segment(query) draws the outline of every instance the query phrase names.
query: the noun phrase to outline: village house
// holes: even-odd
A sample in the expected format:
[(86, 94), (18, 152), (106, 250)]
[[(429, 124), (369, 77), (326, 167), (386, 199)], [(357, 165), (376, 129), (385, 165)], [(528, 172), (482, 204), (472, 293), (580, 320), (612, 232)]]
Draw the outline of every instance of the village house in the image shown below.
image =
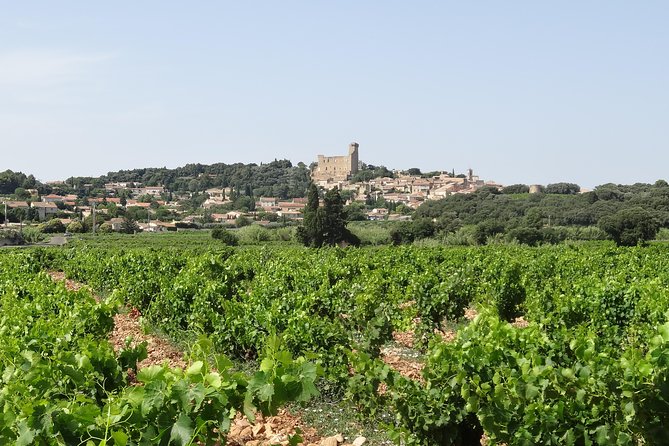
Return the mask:
[(124, 219), (122, 218), (113, 218), (108, 221), (109, 225), (110, 223), (111, 229), (112, 231), (119, 232), (121, 229)]
[(303, 216), (302, 212), (294, 210), (281, 210), (277, 212), (277, 214), (280, 218), (284, 218), (288, 220), (299, 220), (303, 218)]
[(203, 202), (202, 207), (205, 209), (209, 209), (213, 207), (220, 206), (231, 202), (230, 200), (220, 201), (216, 200), (218, 199), (213, 199), (209, 198)]
[(204, 191), (209, 197), (209, 199), (215, 202), (222, 202), (225, 200), (226, 196), (225, 190), (221, 188), (211, 188)]
[(160, 224), (159, 223), (161, 222), (153, 222), (153, 221), (149, 223), (138, 223), (138, 225), (141, 231), (146, 232), (162, 232), (166, 231), (166, 228)]
[(380, 220), (384, 220), (387, 216), (389, 211), (385, 208), (375, 208), (373, 209), (367, 213), (367, 216), (368, 220), (372, 220), (375, 221)]
[(216, 213), (212, 213), (210, 216), (213, 221), (217, 223), (222, 223), (226, 221), (227, 220), (227, 216), (226, 214)]
[(149, 186), (147, 187), (133, 188), (132, 191), (133, 196), (138, 197), (145, 195), (150, 195), (154, 197), (158, 197), (165, 192), (164, 186)]
[(295, 211), (302, 211), (306, 205), (302, 203), (297, 203), (293, 201), (289, 202), (280, 202), (276, 205), (280, 208), (280, 210), (284, 212)]
[(278, 199), (274, 197), (260, 197), (260, 198), (256, 204), (257, 207), (266, 208), (271, 208), (276, 206), (278, 202)]
[(57, 214), (59, 210), (56, 204), (52, 202), (35, 202), (30, 206), (37, 211), (39, 220), (45, 220)]
[(133, 200), (135, 202), (131, 204), (128, 204), (127, 202), (126, 207), (136, 207), (148, 209), (151, 205), (151, 203), (138, 202)]
[(457, 185), (453, 184), (447, 184), (431, 191), (429, 195), (431, 199), (442, 199), (458, 190)]
[(30, 207), (28, 203), (24, 201), (6, 201), (2, 203), (4, 204), (10, 209), (22, 209), (27, 211)]
[(44, 202), (49, 203), (62, 202), (66, 200), (66, 197), (59, 195), (54, 194), (50, 194), (41, 197), (41, 201)]
[(120, 190), (127, 189), (133, 187), (135, 187), (135, 183), (129, 182), (113, 182), (111, 183), (106, 183), (104, 186), (105, 190), (110, 191)]
[(427, 195), (428, 194), (432, 187), (432, 183), (428, 180), (422, 179), (418, 179), (420, 180), (415, 180), (411, 185), (411, 193), (422, 193)]

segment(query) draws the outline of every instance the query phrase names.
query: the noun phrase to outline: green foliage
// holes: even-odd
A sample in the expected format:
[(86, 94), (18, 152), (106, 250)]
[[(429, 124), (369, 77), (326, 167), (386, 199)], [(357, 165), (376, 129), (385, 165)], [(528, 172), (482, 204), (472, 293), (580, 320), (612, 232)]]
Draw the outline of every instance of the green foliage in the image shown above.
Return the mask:
[(464, 314), (464, 310), (474, 298), (476, 289), (473, 269), (459, 270), (450, 270), (443, 271), (427, 270), (414, 280), (412, 292), (416, 302), (417, 311), (420, 321), (415, 330), (418, 345), (424, 348), (432, 337), (435, 330), (441, 330), (443, 322), (450, 321), (458, 321)]
[(28, 189), (40, 186), (33, 175), (26, 175), (20, 172), (14, 172), (10, 170), (3, 171), (5, 172), (0, 172), (0, 194), (9, 195), (15, 193), (16, 189), (19, 188)]
[(507, 186), (506, 186), (502, 189), (502, 193), (505, 194), (518, 194), (529, 193), (529, 186), (528, 186), (524, 184), (515, 184)]
[(67, 225), (66, 231), (69, 233), (82, 233), (85, 231), (81, 222), (76, 220), (71, 222)]
[(580, 192), (580, 188), (577, 184), (561, 182), (561, 183), (548, 184), (543, 191), (547, 194), (562, 194), (566, 195), (573, 194), (577, 194)]
[(249, 218), (242, 215), (242, 216), (237, 217), (235, 220), (235, 226), (239, 228), (240, 228), (251, 225), (253, 223), (252, 222)]
[(618, 246), (633, 246), (654, 239), (660, 226), (650, 213), (642, 208), (632, 208), (621, 210), (612, 215), (604, 217), (599, 221), (598, 225), (604, 231), (615, 241)]
[(394, 245), (406, 244), (429, 237), (434, 235), (436, 229), (434, 224), (430, 219), (422, 218), (413, 221), (405, 222), (401, 222), (390, 231), (390, 237)]
[(310, 183), (307, 196), (307, 205), (305, 206), (303, 224), (298, 229), (296, 235), (299, 241), (305, 246), (318, 247), (322, 246), (324, 241), (322, 236), (323, 228), (322, 214), (319, 213), (319, 202), (320, 200), (318, 190), (314, 183)]
[(65, 233), (65, 227), (63, 223), (58, 219), (53, 219), (40, 225), (39, 226), (39, 230), (44, 233)]
[(371, 245), (372, 246), (387, 245), (391, 243), (390, 233), (391, 227), (380, 222), (369, 222), (352, 222), (347, 226), (352, 233), (353, 234), (360, 239), (360, 244), (363, 246)]
[(272, 235), (271, 231), (259, 225), (250, 225), (242, 228), (235, 233), (238, 237), (241, 244), (258, 244), (272, 240)]
[(520, 227), (512, 229), (508, 233), (507, 238), (529, 246), (535, 246), (541, 243), (544, 239), (544, 233), (542, 230), (532, 227)]
[(96, 230), (97, 233), (104, 234), (108, 234), (113, 232), (113, 231), (111, 223), (107, 222), (102, 222), (104, 223), (100, 224)]
[(361, 168), (351, 179), (351, 183), (365, 182), (375, 178), (384, 177), (394, 178), (394, 173), (386, 168), (385, 166), (380, 166), (368, 165), (363, 163)]
[(366, 221), (367, 219), (366, 211), (366, 207), (361, 203), (354, 202), (344, 207), (347, 222), (348, 221)]
[[(532, 227), (540, 229), (546, 226), (572, 227), (573, 231), (564, 232), (568, 239), (581, 240), (584, 234), (580, 233), (575, 229), (593, 227), (604, 217), (611, 216), (624, 209), (635, 209), (641, 208), (650, 213), (661, 227), (669, 227), (669, 189), (662, 181), (651, 184), (620, 185), (608, 184), (599, 186), (592, 192), (580, 193), (577, 185), (566, 183), (557, 183), (548, 186), (544, 193), (531, 194), (523, 193), (523, 185), (512, 185), (500, 195), (482, 189), (470, 194), (454, 194), (441, 200), (429, 200), (422, 204), (415, 212), (414, 218), (456, 218), (464, 225), (492, 224), (503, 221), (505, 235), (516, 227)], [(479, 243), (484, 239), (479, 236)]]
[[(319, 376), (319, 367), (294, 357), (303, 356), (322, 366), (327, 386), (346, 393), (364, 416), (386, 413), (396, 414), (395, 422), (381, 427), (399, 441), (413, 445), (476, 444), (484, 431), (493, 444), (667, 444), (669, 357), (669, 279), (666, 272), (667, 247), (663, 244), (620, 249), (607, 242), (551, 246), (489, 245), (481, 247), (422, 248), (407, 246), (347, 250), (257, 247), (236, 250), (224, 248), (122, 247), (31, 250), (12, 258), (10, 271), (0, 274), (0, 293), (7, 330), (0, 329), (0, 359), (10, 357), (20, 374), (35, 370), (30, 362), (45, 361), (74, 341), (77, 354), (106, 359), (104, 340), (112, 313), (103, 307), (94, 315), (85, 305), (99, 305), (83, 292), (73, 298), (63, 287), (59, 292), (39, 268), (61, 266), (70, 276), (139, 309), (147, 321), (169, 335), (196, 338), (205, 333), (211, 341), (198, 342), (186, 372), (159, 367), (139, 372), (140, 385), (127, 387), (124, 372), (143, 352), (117, 353), (115, 361), (90, 360), (101, 367), (92, 384), (72, 385), (68, 374), (46, 369), (39, 379), (60, 396), (75, 388), (85, 397), (53, 397), (46, 409), (61, 403), (80, 420), (86, 410), (96, 414), (85, 435), (106, 438), (100, 426), (108, 426), (136, 442), (149, 437), (173, 442), (218, 440), (212, 426), (224, 433), (232, 411), (259, 409), (272, 414), (281, 402), (314, 394), (313, 379)], [(377, 358), (393, 331), (413, 329), (426, 352), (421, 381), (404, 378)], [(39, 438), (43, 411), (21, 412), (27, 401), (38, 401), (42, 397), (31, 395), (23, 400), (11, 400), (10, 435), (1, 439), (10, 445), (20, 433)], [(240, 359), (259, 359), (259, 371), (250, 377), (231, 372), (221, 352)], [(56, 346), (44, 319), (73, 316), (75, 328), (56, 332)], [(454, 321), (460, 327), (452, 341), (443, 344), (433, 332), (454, 328)], [(465, 309), (475, 304), (479, 314), (472, 322), (459, 322)], [(2, 397), (22, 395), (23, 376)], [(210, 398), (228, 398), (198, 403), (203, 386)], [(89, 439), (78, 432), (65, 443)], [(37, 352), (26, 359), (20, 353), (26, 349)], [(72, 325), (58, 321), (58, 331)], [(91, 339), (79, 342), (80, 332)], [(217, 413), (204, 412), (211, 404)]]
[(27, 227), (22, 230), (20, 235), (23, 241), (27, 243), (37, 243), (43, 241), (46, 237), (42, 231), (32, 225), (31, 227)]
[(504, 226), (501, 222), (494, 220), (485, 220), (477, 225), (474, 231), (473, 236), (474, 240), (477, 244), (482, 245), (487, 242), (488, 238), (493, 237), (504, 232)]
[(326, 193), (323, 200), (323, 207), (319, 207), (319, 199), (317, 187), (312, 183), (309, 188), (303, 223), (298, 229), (296, 235), (299, 241), (306, 246), (319, 247), (326, 245), (332, 246), (341, 244), (360, 245), (360, 240), (346, 228), (347, 222), (342, 200), (337, 187), (333, 188)]
[(338, 188), (333, 188), (326, 192), (323, 201), (323, 208), (318, 210), (322, 213), (322, 225), (324, 244), (333, 246), (345, 240), (346, 224), (346, 218), (343, 207), (343, 202), (340, 196)]
[(521, 306), (524, 302), (526, 297), (526, 290), (522, 282), (522, 268), (520, 264), (516, 262), (508, 264), (497, 264), (498, 276), (493, 278), (490, 289), (491, 296), (500, 318), (510, 322), (522, 314)]
[(218, 226), (211, 231), (211, 235), (214, 239), (219, 240), (224, 244), (228, 246), (237, 246), (239, 242), (239, 238), (236, 234), (229, 230), (224, 228), (225, 227)]
[(10, 245), (20, 245), (26, 242), (23, 236), (19, 231), (13, 230), (0, 229), (0, 244), (5, 245), (3, 244)]
[[(666, 417), (666, 410), (655, 404), (664, 392), (654, 386), (665, 379), (660, 357), (666, 352), (667, 342), (664, 337), (657, 337), (646, 354), (634, 350), (617, 354), (601, 345), (594, 333), (569, 335), (560, 332), (554, 337), (545, 334), (537, 324), (519, 330), (487, 313), (464, 329), (453, 344), (436, 344), (429, 355), (424, 374), (425, 387), (404, 382), (396, 386), (395, 398), (401, 410), (408, 404), (414, 411), (400, 410), (403, 426), (419, 444), (454, 444), (461, 439), (468, 420), (481, 426), (492, 442), (512, 444), (662, 444), (667, 441), (666, 433), (658, 430), (659, 425)], [(660, 333), (669, 333), (667, 326), (662, 326)]]
[(190, 164), (173, 169), (161, 168), (143, 168), (111, 172), (100, 177), (82, 177), (70, 178), (62, 188), (67, 193), (87, 192), (83, 184), (91, 184), (101, 189), (107, 182), (128, 182), (141, 183), (147, 186), (163, 185), (171, 192), (197, 192), (202, 202), (207, 198), (202, 192), (207, 189), (217, 187), (223, 188), (234, 187), (236, 195), (227, 197), (234, 201), (241, 191), (251, 191), (254, 196), (270, 196), (282, 198), (303, 197), (310, 181), (310, 170), (301, 163), (294, 167), (289, 160), (276, 160), (269, 163), (258, 164), (244, 164), (240, 163), (230, 164), (218, 163), (210, 165)]
[[(256, 410), (274, 414), (280, 405), (290, 401), (305, 401), (317, 393), (314, 383), (320, 372), (318, 367), (302, 358), (293, 359), (276, 340), (270, 342), (258, 372), (251, 377), (231, 370), (232, 363), (223, 356), (214, 354), (210, 340), (202, 337), (193, 348), (188, 367), (184, 370), (163, 365), (153, 365), (137, 371), (137, 362), (146, 356), (146, 343), (131, 349), (129, 342), (116, 354), (106, 339), (113, 326), (114, 305), (110, 302), (96, 302), (88, 292), (71, 292), (40, 271), (40, 262), (51, 263), (55, 258), (44, 251), (3, 255), (0, 261), (0, 306), (3, 316), (0, 322), (0, 366), (3, 371), (0, 381), (0, 444), (216, 444), (225, 442), (225, 436), (236, 413), (243, 412), (252, 420)], [(135, 369), (137, 384), (130, 381), (135, 374), (126, 374), (127, 369)]]
[(120, 232), (127, 234), (134, 234), (141, 231), (140, 230), (139, 226), (136, 220), (126, 216), (123, 220), (120, 226)]

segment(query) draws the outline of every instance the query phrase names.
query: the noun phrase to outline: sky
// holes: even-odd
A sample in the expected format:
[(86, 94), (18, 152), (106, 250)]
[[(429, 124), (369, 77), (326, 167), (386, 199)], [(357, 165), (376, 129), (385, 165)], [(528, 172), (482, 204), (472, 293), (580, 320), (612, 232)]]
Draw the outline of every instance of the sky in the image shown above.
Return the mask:
[(398, 0), (168, 1), (0, 1), (0, 168), (34, 174), (39, 180), (57, 180), (75, 176), (95, 176), (122, 169), (181, 166), (190, 163), (268, 162), (278, 158), (309, 164), (319, 155), (345, 155), (349, 142), (358, 141), (361, 161), (394, 169), (475, 171), (481, 178), (504, 184), (574, 182), (587, 189), (607, 182), (628, 184), (669, 178), (669, 1), (448, 1)]

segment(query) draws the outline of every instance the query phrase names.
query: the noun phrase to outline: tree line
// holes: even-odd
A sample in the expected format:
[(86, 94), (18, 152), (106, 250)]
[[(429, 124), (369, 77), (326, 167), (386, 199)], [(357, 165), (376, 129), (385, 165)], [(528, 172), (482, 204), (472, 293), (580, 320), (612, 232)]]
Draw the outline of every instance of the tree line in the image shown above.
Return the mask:
[(572, 233), (579, 228), (590, 235), (597, 230), (615, 240), (618, 244), (631, 245), (654, 238), (660, 228), (669, 228), (669, 184), (662, 179), (652, 184), (639, 183), (632, 185), (603, 184), (591, 191), (580, 193), (580, 186), (570, 183), (558, 183), (539, 188), (535, 193), (529, 193), (529, 186), (520, 184), (508, 186), (500, 190), (490, 187), (484, 187), (471, 194), (454, 194), (443, 199), (425, 202), (414, 212), (414, 222), (403, 227), (404, 236), (400, 231), (394, 239), (401, 242), (437, 232), (453, 233), (468, 225), (471, 231), (471, 236), (476, 243), (485, 243), (488, 239), (502, 236), (529, 244), (545, 242), (553, 243), (562, 240), (568, 232), (560, 228), (571, 228)]

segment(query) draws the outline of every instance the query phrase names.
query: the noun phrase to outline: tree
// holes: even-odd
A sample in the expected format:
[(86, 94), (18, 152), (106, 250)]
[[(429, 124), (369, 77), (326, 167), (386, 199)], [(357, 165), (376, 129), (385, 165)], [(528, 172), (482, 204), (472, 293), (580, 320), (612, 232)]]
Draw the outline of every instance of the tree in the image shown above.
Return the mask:
[(346, 219), (341, 197), (336, 187), (329, 190), (324, 197), (324, 205), (322, 210), (323, 214), (323, 230), (324, 242), (330, 246), (337, 244), (345, 239)]
[(503, 233), (505, 228), (503, 224), (498, 221), (494, 220), (485, 220), (476, 226), (474, 233), (474, 239), (477, 244), (481, 245), (485, 244), (488, 238), (493, 236), (499, 233)]
[(321, 214), (319, 214), (319, 202), (320, 200), (318, 190), (315, 184), (311, 183), (308, 190), (307, 199), (307, 205), (305, 206), (304, 213), (303, 225), (298, 227), (296, 235), (299, 241), (306, 246), (319, 247), (323, 245), (322, 232), (322, 227)]
[(505, 187), (502, 189), (502, 193), (505, 194), (514, 194), (529, 193), (529, 186), (528, 186), (524, 184), (514, 184)]
[(639, 207), (634, 207), (621, 210), (612, 215), (602, 217), (598, 222), (598, 226), (610, 236), (615, 241), (618, 246), (633, 246), (654, 239), (659, 229), (659, 225), (656, 220), (649, 212)]
[(561, 183), (548, 184), (545, 189), (545, 193), (550, 194), (563, 194), (567, 195), (572, 194), (576, 194), (580, 192), (580, 188), (577, 184), (561, 182)]
[(31, 198), (31, 194), (24, 188), (20, 187), (15, 189), (14, 194), (16, 200), (27, 200)]
[(347, 244), (359, 245), (359, 239), (346, 228), (347, 221), (342, 199), (337, 188), (333, 188), (325, 194), (323, 207), (319, 207), (319, 199), (317, 187), (312, 183), (309, 188), (307, 203), (304, 212), (304, 218), (303, 225), (298, 228), (296, 236), (305, 246), (320, 247), (326, 244), (331, 246), (344, 243)]
[(367, 220), (367, 216), (365, 212), (365, 206), (360, 203), (353, 202), (349, 205), (345, 207), (346, 217), (347, 221), (363, 221)]
[(140, 231), (139, 225), (137, 223), (134, 219), (127, 217), (125, 217), (120, 227), (120, 232), (128, 234), (133, 234)]
[(408, 243), (412, 243), (413, 241), (430, 237), (435, 234), (435, 226), (431, 219), (425, 218), (421, 218), (414, 221), (407, 222), (403, 222), (394, 227), (390, 232), (390, 236), (393, 244), (398, 245)]
[(253, 223), (252, 222), (249, 218), (242, 215), (241, 215), (235, 219), (235, 226), (239, 228), (251, 225)]

